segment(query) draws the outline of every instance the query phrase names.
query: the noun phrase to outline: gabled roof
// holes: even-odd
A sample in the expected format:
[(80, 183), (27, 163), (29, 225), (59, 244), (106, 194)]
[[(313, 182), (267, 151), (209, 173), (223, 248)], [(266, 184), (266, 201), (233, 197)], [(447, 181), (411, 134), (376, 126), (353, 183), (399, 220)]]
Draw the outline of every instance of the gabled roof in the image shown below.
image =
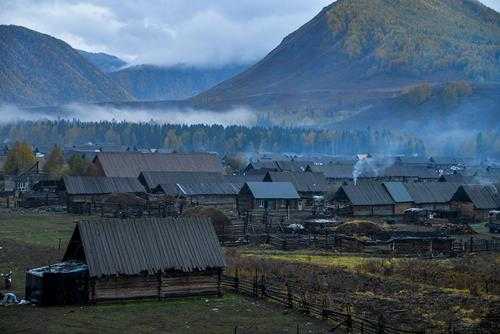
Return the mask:
[(327, 179), (353, 179), (353, 164), (337, 164), (329, 163), (331, 164), (317, 165), (309, 165), (308, 168), (311, 172), (323, 173)]
[(86, 195), (99, 194), (122, 193), (146, 193), (144, 186), (139, 182), (137, 178), (119, 177), (103, 177), (81, 176), (66, 176), (62, 178), (67, 193), (71, 195)]
[(299, 199), (300, 197), (292, 183), (288, 182), (246, 182), (240, 192), (249, 191), (255, 199)]
[(327, 192), (330, 188), (328, 182), (323, 173), (305, 172), (306, 173), (296, 172), (268, 172), (264, 180), (270, 182), (289, 182), (293, 184), (295, 188), (298, 192)]
[[(89, 267), (90, 277), (98, 277), (110, 275), (136, 275), (146, 272), (152, 274), (162, 271), (175, 270), (187, 272), (225, 267), (224, 256), (212, 224), (210, 220), (192, 217), (180, 219), (169, 218), (163, 219), (119, 220), (84, 221), (78, 222), (63, 260), (83, 260)], [(84, 260), (79, 251), (79, 245), (83, 246)]]
[(139, 178), (150, 191), (156, 187), (161, 184), (166, 185), (172, 185), (174, 188), (176, 183), (208, 183), (225, 182), (225, 177), (222, 173), (214, 172), (169, 171), (145, 171), (140, 174)]
[(386, 189), (389, 193), (394, 202), (399, 203), (406, 203), (413, 202), (413, 200), (411, 196), (407, 190), (402, 182), (384, 182), (383, 184)]
[(414, 203), (418, 204), (437, 203), (448, 203), (451, 199), (454, 194), (457, 190), (459, 186), (458, 184), (445, 182), (423, 182), (419, 183), (404, 183), (405, 187), (412, 198)]
[(500, 196), (497, 188), (493, 185), (463, 185), (458, 188), (457, 193), (453, 196), (453, 200), (459, 200), (465, 198), (472, 202), (475, 208), (480, 209), (495, 209), (500, 208)]
[(223, 173), (223, 167), (220, 159), (216, 154), (204, 153), (168, 153), (170, 154), (156, 153), (124, 152), (98, 152), (93, 162), (99, 162), (104, 172), (105, 176), (112, 177), (138, 177), (141, 172), (146, 171), (168, 171), (213, 172)]
[(389, 193), (386, 189), (381, 183), (373, 182), (368, 182), (355, 185), (342, 185), (334, 196), (336, 198), (345, 195), (348, 199), (353, 205), (390, 205), (395, 204)]

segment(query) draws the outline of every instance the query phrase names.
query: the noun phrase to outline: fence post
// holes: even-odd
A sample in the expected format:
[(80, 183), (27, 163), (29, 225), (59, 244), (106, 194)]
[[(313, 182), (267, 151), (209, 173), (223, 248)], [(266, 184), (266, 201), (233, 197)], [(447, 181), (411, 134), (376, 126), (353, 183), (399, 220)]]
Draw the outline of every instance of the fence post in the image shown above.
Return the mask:
[(257, 280), (258, 280), (257, 275), (257, 268), (255, 271), (253, 282), (253, 295), (254, 297), (258, 297)]
[(234, 329), (234, 334), (237, 334), (238, 326), (235, 326)]
[(378, 321), (378, 329), (377, 333), (379, 334), (383, 334), (385, 333), (384, 326), (384, 320), (383, 315), (380, 315)]
[(239, 276), (239, 271), (237, 267), (235, 273), (235, 279), (234, 277), (235, 283), (235, 292), (238, 293), (239, 293), (239, 287), (240, 283)]
[(287, 300), (287, 307), (293, 309), (293, 298), (290, 286), (287, 280), (286, 284)]
[(323, 299), (322, 306), (322, 310), (321, 315), (323, 320), (326, 320), (327, 318), (327, 311), (326, 313), (327, 307), (327, 303), (326, 296), (324, 296)]
[(263, 300), (266, 296), (266, 294), (265, 279), (263, 274), (261, 277), (261, 287), (260, 285), (261, 291), (261, 297)]
[(296, 326), (296, 333), (299, 334), (300, 334), (300, 328), (298, 323)]
[(353, 321), (351, 313), (351, 309), (349, 305), (348, 305), (346, 309), (347, 313), (345, 322), (345, 326), (347, 330), (347, 333), (352, 333), (353, 327)]

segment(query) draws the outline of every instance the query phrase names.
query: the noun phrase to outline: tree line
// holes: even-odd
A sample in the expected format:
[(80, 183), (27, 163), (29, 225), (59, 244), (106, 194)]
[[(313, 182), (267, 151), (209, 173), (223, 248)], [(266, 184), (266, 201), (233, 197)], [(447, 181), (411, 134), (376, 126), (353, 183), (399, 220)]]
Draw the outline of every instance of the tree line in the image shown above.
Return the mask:
[(27, 142), (36, 147), (48, 149), (56, 145), (63, 147), (92, 143), (96, 145), (116, 145), (125, 146), (131, 149), (148, 148), (162, 148), (173, 151), (210, 151), (222, 154), (269, 152), (303, 154), (309, 153), (339, 155), (350, 155), (368, 152), (374, 154), (386, 154), (425, 155), (425, 147), (421, 140), (407, 135), (387, 130), (374, 130), (369, 128), (362, 130), (323, 130), (300, 128), (228, 126), (214, 125), (186, 125), (147, 123), (113, 122), (86, 122), (62, 120), (54, 121), (27, 121), (0, 125), (0, 139), (6, 142)]

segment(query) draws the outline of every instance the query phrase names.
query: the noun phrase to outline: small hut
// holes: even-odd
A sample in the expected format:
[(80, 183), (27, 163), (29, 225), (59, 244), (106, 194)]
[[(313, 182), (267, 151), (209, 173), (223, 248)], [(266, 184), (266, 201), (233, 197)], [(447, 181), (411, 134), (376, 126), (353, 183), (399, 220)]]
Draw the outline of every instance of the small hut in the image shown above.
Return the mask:
[[(225, 265), (224, 257), (212, 224), (208, 219), (193, 218), (175, 219), (164, 219), (114, 220), (82, 221), (77, 224), (63, 258), (64, 263), (79, 263), (88, 266), (88, 279), (79, 280), (79, 289), (88, 293), (88, 302), (125, 299), (178, 297), (198, 295), (221, 295), (221, 275)], [(73, 289), (59, 293), (70, 293)]]

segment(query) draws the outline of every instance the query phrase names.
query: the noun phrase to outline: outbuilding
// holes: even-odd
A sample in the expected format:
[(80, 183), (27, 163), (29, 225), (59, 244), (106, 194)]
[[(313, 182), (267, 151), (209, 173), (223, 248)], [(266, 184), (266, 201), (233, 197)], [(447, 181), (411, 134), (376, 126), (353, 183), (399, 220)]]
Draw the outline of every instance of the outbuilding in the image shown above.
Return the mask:
[[(178, 297), (198, 295), (221, 295), (221, 273), (226, 266), (223, 253), (211, 222), (207, 219), (190, 217), (181, 219), (161, 219), (113, 220), (82, 221), (77, 223), (63, 259), (68, 272), (74, 273), (73, 278), (67, 276), (66, 288), (62, 291), (51, 289), (44, 291), (39, 291), (38, 295), (57, 294), (69, 294), (80, 290), (78, 299), (67, 299), (76, 303), (94, 302), (125, 299)], [(31, 289), (27, 294), (35, 302), (42, 299), (34, 297), (32, 280), (27, 280), (27, 290)], [(44, 268), (30, 271), (34, 278), (37, 273), (48, 271)], [(59, 302), (56, 296), (49, 296), (42, 300)]]

